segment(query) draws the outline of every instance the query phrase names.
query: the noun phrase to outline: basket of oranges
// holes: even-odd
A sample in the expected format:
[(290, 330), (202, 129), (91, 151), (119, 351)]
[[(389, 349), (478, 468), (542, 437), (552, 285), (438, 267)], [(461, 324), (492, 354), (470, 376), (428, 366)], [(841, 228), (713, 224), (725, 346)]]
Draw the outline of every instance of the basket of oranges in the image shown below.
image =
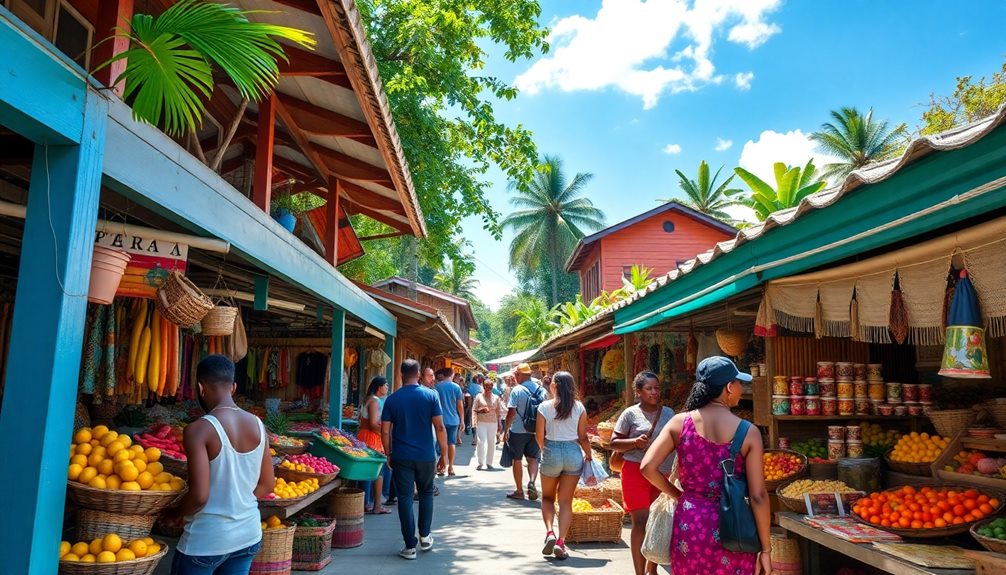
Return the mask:
[(890, 469), (894, 471), (910, 475), (921, 476), (931, 476), (931, 465), (940, 455), (950, 441), (937, 435), (931, 436), (927, 433), (913, 432), (901, 437), (891, 450), (886, 453), (884, 459)]
[(949, 536), (966, 532), (975, 524), (999, 513), (1003, 509), (1004, 495), (997, 490), (986, 488), (980, 490), (963, 486), (925, 486), (917, 488), (910, 485), (873, 493), (855, 502), (852, 508), (852, 515), (859, 521), (897, 534), (907, 538), (932, 538)]
[(786, 449), (769, 449), (764, 451), (763, 462), (766, 489), (771, 491), (776, 489), (783, 483), (806, 475), (808, 467), (808, 461), (806, 457), (798, 452)]
[(151, 575), (160, 561), (167, 553), (168, 546), (149, 537), (125, 541), (118, 535), (113, 533), (95, 539), (90, 542), (82, 541), (72, 544), (66, 541), (61, 542), (58, 572), (61, 575)]

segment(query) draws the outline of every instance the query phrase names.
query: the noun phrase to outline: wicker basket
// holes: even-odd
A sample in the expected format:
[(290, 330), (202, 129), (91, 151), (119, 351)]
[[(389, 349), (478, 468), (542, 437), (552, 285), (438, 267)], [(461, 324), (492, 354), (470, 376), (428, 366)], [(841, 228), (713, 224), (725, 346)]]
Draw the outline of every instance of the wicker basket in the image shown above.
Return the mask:
[[(595, 508), (594, 510), (585, 512), (574, 512), (571, 525), (567, 535), (566, 540), (573, 543), (592, 542), (621, 542), (623, 509), (615, 500), (607, 500), (588, 500)], [(610, 508), (602, 509), (596, 508), (606, 503), (611, 504)]]
[(249, 575), (288, 575), (292, 569), (293, 542), (296, 530), (295, 524), (279, 528), (267, 529), (263, 531), (260, 549), (252, 561)]
[(187, 278), (177, 271), (172, 271), (157, 289), (156, 303), (161, 316), (179, 327), (188, 328), (200, 322), (214, 307), (212, 300), (204, 294)]
[(67, 481), (69, 498), (82, 508), (129, 515), (156, 515), (176, 504), (184, 496), (188, 489), (187, 484), (179, 491), (134, 491), (99, 489), (91, 487), (72, 481)]
[(293, 569), (315, 571), (320, 570), (331, 561), (331, 547), (332, 535), (336, 525), (335, 518), (318, 518), (329, 522), (324, 527), (315, 527), (297, 526), (293, 541), (292, 564)]
[(773, 532), (770, 539), (772, 563), (782, 565), (801, 564), (801, 558), (799, 540), (796, 538), (789, 538), (783, 533), (777, 533)]
[(78, 540), (89, 541), (113, 533), (118, 535), (124, 540), (129, 541), (149, 536), (156, 519), (156, 515), (127, 515), (91, 509), (79, 509), (77, 516), (77, 534)]
[(289, 506), (302, 501), (308, 496), (306, 495), (294, 498), (260, 499), (258, 501), (259, 509), (267, 512), (267, 508), (281, 508)]
[(884, 460), (889, 469), (903, 474), (910, 475), (927, 477), (933, 475), (931, 470), (932, 462), (919, 463), (901, 462), (895, 461), (891, 459), (891, 450), (884, 455)]
[(341, 487), (333, 490), (329, 497), (329, 503), (328, 507), (329, 513), (337, 519), (342, 518), (361, 518), (364, 514), (364, 493), (362, 489), (347, 487)]
[(309, 447), (309, 443), (297, 446), (281, 446), (270, 443), (270, 447), (275, 450), (277, 454), (296, 455), (306, 453)]
[(976, 420), (977, 414), (975, 410), (969, 408), (967, 409), (961, 409), (930, 411), (928, 416), (939, 435), (945, 438), (951, 438), (970, 425)]
[(1006, 398), (998, 398), (988, 403), (983, 406), (1001, 429), (1006, 429)]
[(329, 483), (336, 478), (339, 472), (328, 474), (311, 473), (288, 469), (276, 465), (274, 473), (277, 478), (282, 478), (289, 482), (292, 481), (298, 482), (308, 479), (318, 479), (319, 487)]
[(187, 460), (182, 460), (171, 457), (162, 453), (160, 459), (158, 460), (162, 465), (165, 471), (177, 476), (184, 478), (188, 476), (187, 469)]
[(736, 357), (742, 355), (747, 347), (747, 343), (750, 338), (750, 334), (746, 331), (740, 330), (718, 329), (715, 333), (717, 343), (721, 350), (731, 357)]
[(620, 486), (616, 487), (609, 487), (605, 486), (595, 487), (582, 487), (578, 486), (574, 492), (574, 497), (589, 500), (598, 500), (605, 501), (609, 499), (616, 501), (619, 505), (623, 505), (623, 494)]
[[(775, 492), (777, 498), (780, 504), (791, 511), (802, 515), (806, 515), (807, 511), (805, 499), (803, 497), (797, 498), (787, 497), (782, 494), (782, 490), (792, 481), (787, 481), (778, 487)], [(773, 545), (773, 561), (776, 558), (774, 544)], [(775, 539), (773, 535), (773, 544)]]
[(603, 422), (599, 424), (597, 429), (598, 437), (601, 439), (602, 443), (606, 445), (610, 443), (613, 433), (614, 425), (607, 422)]
[(969, 530), (972, 537), (987, 550), (994, 553), (999, 553), (1006, 554), (1006, 540), (1001, 540), (984, 536), (978, 533), (977, 529), (994, 520), (994, 518), (989, 518), (977, 523), (973, 524)]
[(235, 319), (238, 312), (238, 308), (229, 306), (218, 306), (213, 307), (201, 320), (201, 331), (204, 336), (231, 336), (234, 332)]
[(155, 541), (160, 547), (160, 551), (155, 555), (135, 560), (111, 563), (90, 563), (59, 561), (58, 575), (151, 575), (155, 570), (158, 564), (168, 552), (168, 546), (162, 541)]
[(801, 461), (801, 467), (793, 474), (784, 478), (776, 480), (765, 480), (765, 486), (767, 490), (772, 491), (776, 489), (783, 484), (802, 477), (806, 476), (808, 472), (808, 459), (803, 455), (795, 451), (786, 449), (766, 449), (764, 453), (783, 453), (797, 456)]

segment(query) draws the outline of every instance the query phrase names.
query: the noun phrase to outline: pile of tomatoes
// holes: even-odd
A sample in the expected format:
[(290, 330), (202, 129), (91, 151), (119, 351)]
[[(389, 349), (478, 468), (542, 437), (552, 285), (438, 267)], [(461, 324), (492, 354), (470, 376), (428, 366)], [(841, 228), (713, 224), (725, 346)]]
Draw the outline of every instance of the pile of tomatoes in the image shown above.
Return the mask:
[(921, 487), (905, 486), (897, 490), (873, 493), (857, 501), (852, 510), (854, 514), (863, 520), (878, 527), (888, 527), (902, 529), (923, 529), (940, 528), (974, 522), (991, 515), (999, 509), (1001, 502), (997, 499), (981, 493), (977, 490), (951, 487)]

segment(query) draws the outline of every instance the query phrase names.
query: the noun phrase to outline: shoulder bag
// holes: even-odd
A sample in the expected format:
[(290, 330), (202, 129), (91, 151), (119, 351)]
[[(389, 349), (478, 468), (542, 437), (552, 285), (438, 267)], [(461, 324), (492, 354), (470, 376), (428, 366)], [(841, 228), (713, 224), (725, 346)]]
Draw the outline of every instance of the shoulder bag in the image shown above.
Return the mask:
[(762, 550), (749, 500), (747, 483), (742, 474), (735, 473), (736, 460), (751, 423), (742, 419), (736, 431), (730, 447), (729, 458), (720, 462), (724, 475), (719, 510), (719, 534), (721, 546), (728, 551), (754, 553)]

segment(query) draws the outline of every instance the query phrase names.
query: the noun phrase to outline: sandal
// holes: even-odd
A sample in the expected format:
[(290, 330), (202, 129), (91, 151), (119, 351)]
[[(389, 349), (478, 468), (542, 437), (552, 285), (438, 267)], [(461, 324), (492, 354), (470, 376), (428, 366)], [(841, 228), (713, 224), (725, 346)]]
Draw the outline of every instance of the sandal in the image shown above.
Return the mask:
[(537, 488), (533, 482), (529, 482), (527, 488), (528, 498), (533, 501), (537, 500), (539, 494)]
[(513, 500), (525, 500), (524, 492), (516, 490), (512, 492), (507, 494), (506, 497)]
[(383, 508), (379, 511), (373, 511), (372, 514), (377, 515), (391, 514), (392, 510), (388, 508)]

